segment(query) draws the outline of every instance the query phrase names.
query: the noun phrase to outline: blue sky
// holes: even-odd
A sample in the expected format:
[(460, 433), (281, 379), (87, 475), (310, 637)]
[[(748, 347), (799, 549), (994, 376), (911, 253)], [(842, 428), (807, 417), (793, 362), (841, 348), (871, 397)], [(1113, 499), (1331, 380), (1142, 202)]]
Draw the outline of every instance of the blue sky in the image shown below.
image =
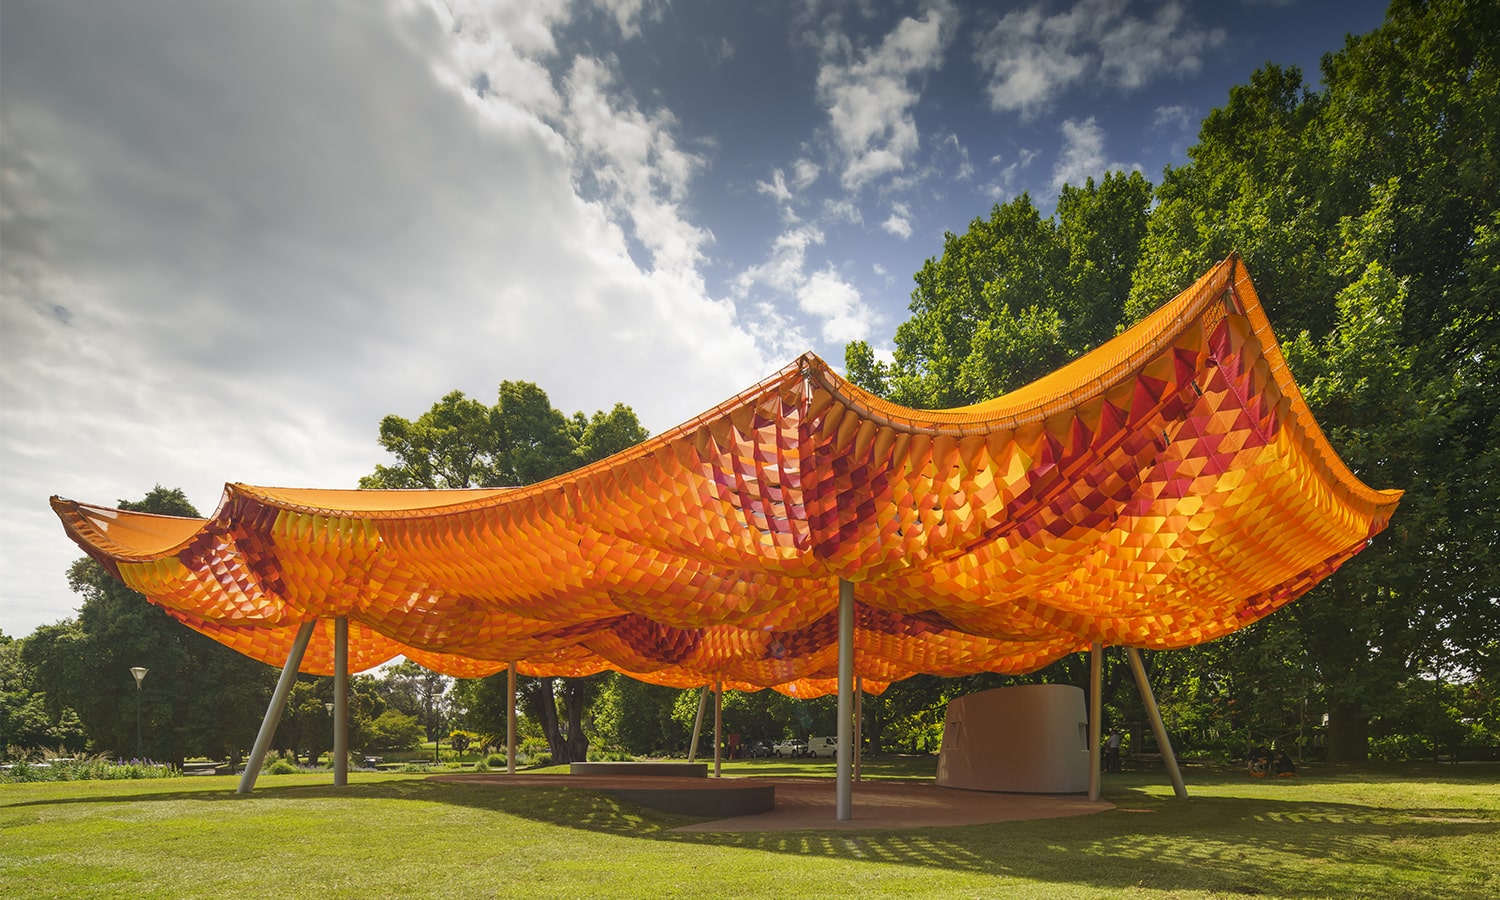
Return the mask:
[(536, 381), (565, 412), (631, 404), (654, 432), (691, 417), (811, 350), (838, 364), (850, 338), (887, 350), (909, 302), (911, 276), (951, 232), (1025, 191), (1049, 214), (1060, 184), (1136, 168), (1155, 184), (1164, 166), (1184, 163), (1202, 117), (1265, 62), (1299, 66), (1315, 85), (1319, 57), (1380, 24), (1385, 4), (1355, 0), (1227, 0), (1211, 3), (1092, 0), (1019, 3), (591, 0), (188, 3), (7, 0), (0, 8), (0, 566), (0, 630), (16, 636), (73, 613), (64, 573), (77, 554), (46, 507), (49, 494), (102, 503), (138, 498), (156, 484), (182, 488), (208, 514), (226, 483), (348, 487), (384, 458), (375, 439), (382, 414), (417, 415), (453, 388), (490, 402), (501, 379)]

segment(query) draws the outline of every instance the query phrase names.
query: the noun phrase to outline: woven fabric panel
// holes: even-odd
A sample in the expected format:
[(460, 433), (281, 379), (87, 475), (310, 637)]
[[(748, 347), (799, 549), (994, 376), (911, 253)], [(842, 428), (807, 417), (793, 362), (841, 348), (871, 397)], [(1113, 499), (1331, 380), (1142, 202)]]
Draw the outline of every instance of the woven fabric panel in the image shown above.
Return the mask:
[[(959, 410), (923, 411), (901, 408), (850, 385), (812, 354), (705, 414), (605, 461), (529, 488), (423, 492), (270, 489), (232, 483), (213, 518), (183, 521), (53, 499), (68, 534), (119, 578), (194, 628), (256, 659), (282, 664), (300, 622), (349, 617), (351, 665), (362, 669), (400, 654), (455, 677), (492, 674), (514, 660), (525, 674), (585, 675), (611, 668), (649, 682), (684, 687), (715, 683), (811, 698), (836, 687), (838, 581), (856, 583), (855, 668), (872, 692), (914, 673), (1029, 672), (1097, 641), (1146, 648), (1182, 647), (1215, 639), (1273, 612), (1333, 573), (1388, 523), (1401, 492), (1370, 490), (1346, 468), (1324, 438), (1287, 370), (1242, 261), (1232, 256), (1138, 325), (1076, 362), (1011, 394)], [(301, 669), (332, 671), (332, 626), (317, 629)]]

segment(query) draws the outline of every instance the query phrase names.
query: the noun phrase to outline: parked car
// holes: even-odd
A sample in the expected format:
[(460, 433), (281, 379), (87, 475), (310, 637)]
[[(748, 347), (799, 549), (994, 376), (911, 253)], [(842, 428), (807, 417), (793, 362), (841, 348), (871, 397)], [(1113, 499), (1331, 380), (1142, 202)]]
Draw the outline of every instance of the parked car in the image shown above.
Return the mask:
[(807, 747), (808, 755), (815, 757), (825, 756), (831, 758), (837, 755), (838, 742), (836, 737), (819, 737), (815, 736), (810, 738)]
[(753, 758), (768, 757), (773, 754), (773, 746), (770, 742), (758, 740), (750, 742), (744, 749), (744, 756)]
[(775, 757), (802, 757), (808, 754), (807, 746), (805, 742), (795, 739), (787, 739), (774, 743), (772, 752)]

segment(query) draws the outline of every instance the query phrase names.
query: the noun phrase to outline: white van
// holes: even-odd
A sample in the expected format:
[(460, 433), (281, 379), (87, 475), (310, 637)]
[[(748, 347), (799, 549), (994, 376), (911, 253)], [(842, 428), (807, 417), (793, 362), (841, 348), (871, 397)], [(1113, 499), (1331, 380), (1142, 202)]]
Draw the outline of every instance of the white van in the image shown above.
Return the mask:
[(809, 755), (815, 757), (835, 757), (837, 753), (838, 742), (836, 737), (814, 737), (809, 738), (807, 747)]

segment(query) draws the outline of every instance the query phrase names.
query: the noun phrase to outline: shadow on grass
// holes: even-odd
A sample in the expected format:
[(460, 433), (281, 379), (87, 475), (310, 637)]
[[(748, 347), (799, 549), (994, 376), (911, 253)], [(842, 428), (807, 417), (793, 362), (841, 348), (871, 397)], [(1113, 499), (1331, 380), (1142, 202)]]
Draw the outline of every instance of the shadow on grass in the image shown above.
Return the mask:
[(569, 829), (672, 844), (752, 850), (783, 855), (901, 865), (1122, 891), (1141, 889), (1310, 897), (1351, 895), (1474, 898), (1495, 896), (1500, 880), (1494, 861), (1500, 853), (1500, 818), (1495, 811), (1452, 808), (1395, 808), (1304, 798), (1291, 783), (1282, 797), (1213, 796), (1214, 784), (1241, 785), (1244, 776), (1202, 774), (1195, 780), (1202, 793), (1185, 802), (1165, 796), (1153, 775), (1129, 775), (1106, 780), (1106, 797), (1117, 809), (1084, 817), (894, 831), (808, 831), (775, 833), (671, 832), (672, 827), (700, 820), (645, 809), (607, 795), (581, 789), (399, 779), (354, 783), (349, 786), (265, 784), (249, 797), (222, 790), (125, 792), (3, 805), (9, 806), (171, 802), (222, 803), (399, 800), (452, 805)]
[(835, 857), (934, 867), (1115, 890), (1205, 891), (1297, 897), (1368, 895), (1397, 896), (1493, 897), (1500, 881), (1491, 859), (1431, 851), (1433, 840), (1482, 841), (1500, 852), (1500, 821), (1458, 809), (1383, 810), (1355, 804), (1211, 797), (1180, 802), (1129, 790), (1105, 796), (1119, 806), (1116, 810), (1082, 817), (915, 830), (770, 833), (669, 833), (663, 839), (807, 856)]

